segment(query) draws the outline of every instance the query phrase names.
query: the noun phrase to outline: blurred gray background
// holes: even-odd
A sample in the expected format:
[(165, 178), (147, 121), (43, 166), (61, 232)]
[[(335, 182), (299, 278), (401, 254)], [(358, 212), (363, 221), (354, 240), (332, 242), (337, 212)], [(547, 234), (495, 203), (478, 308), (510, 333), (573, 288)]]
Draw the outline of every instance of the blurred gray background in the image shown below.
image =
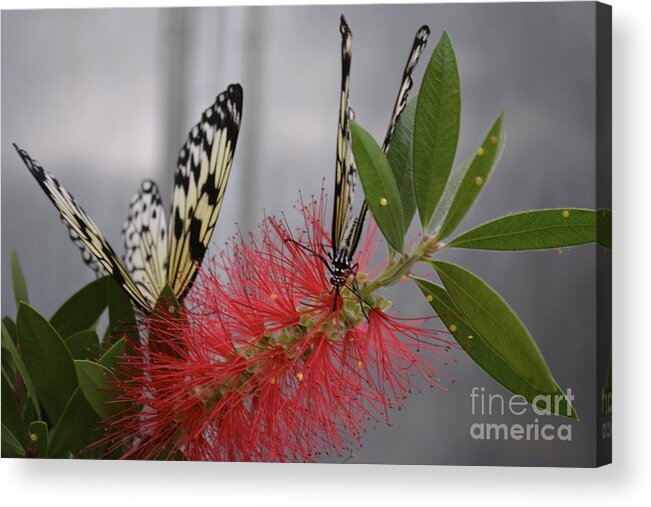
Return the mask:
[[(121, 250), (120, 231), (130, 198), (143, 178), (156, 178), (166, 198), (170, 193), (177, 151), (200, 113), (229, 82), (241, 82), (245, 92), (243, 124), (227, 197), (213, 240), (213, 251), (239, 226), (253, 230), (264, 212), (290, 211), (300, 192), (317, 193), (325, 175), (328, 190), (333, 182), (340, 71), (338, 22), (343, 11), (354, 34), (351, 100), (358, 122), (382, 139), (413, 34), (425, 22), (433, 33), (416, 78), (417, 83), (441, 31), (447, 28), (455, 46), (462, 80), (463, 112), (457, 167), (474, 149), (502, 109), (509, 138), (502, 161), (460, 231), (509, 212), (544, 207), (595, 207), (595, 4), (585, 3), (382, 6), (2, 11), (2, 314), (15, 313), (9, 272), (11, 250), (16, 247), (25, 269), (32, 305), (47, 315), (91, 278), (54, 209), (14, 152), (10, 142), (17, 142), (57, 176), (91, 216), (117, 250)], [(426, 388), (412, 395), (405, 410), (393, 414), (393, 426), (380, 424), (364, 436), (364, 445), (349, 462), (435, 464), (590, 465), (595, 457), (595, 255), (593, 246), (563, 252), (507, 253), (448, 251), (443, 256), (476, 271), (509, 301), (533, 335), (561, 386), (572, 389), (581, 423), (572, 423), (573, 442), (479, 442), (468, 437), (472, 422), (530, 423), (534, 417), (472, 417), (469, 396), (473, 385), (492, 393), (507, 393), (460, 352), (446, 370), (455, 380), (447, 392)], [(415, 315), (429, 312), (415, 288), (405, 285), (390, 290), (400, 314)], [(568, 421), (542, 417), (540, 423)]]

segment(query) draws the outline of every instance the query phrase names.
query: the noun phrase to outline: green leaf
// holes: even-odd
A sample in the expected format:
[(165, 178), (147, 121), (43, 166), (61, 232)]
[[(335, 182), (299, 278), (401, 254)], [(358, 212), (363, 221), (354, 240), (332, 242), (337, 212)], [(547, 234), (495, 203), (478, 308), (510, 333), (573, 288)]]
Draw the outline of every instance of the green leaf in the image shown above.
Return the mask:
[(47, 424), (43, 421), (33, 421), (29, 427), (29, 438), (37, 453), (36, 457), (43, 458), (48, 457), (48, 429)]
[(16, 306), (17, 308), (21, 302), (29, 303), (28, 291), (19, 259), (16, 251), (12, 249), (11, 260), (12, 283)]
[(38, 398), (45, 408), (51, 420), (56, 421), (61, 415), (67, 402), (77, 386), (77, 380), (72, 356), (64, 341), (52, 326), (30, 306), (21, 303), (18, 310), (17, 325), (18, 336), (22, 351), (22, 357), (38, 394)]
[[(533, 385), (517, 371), (509, 363), (476, 329), (471, 326), (444, 288), (424, 279), (414, 278), (429, 303), (454, 338), (462, 348), (477, 365), (500, 384), (513, 393), (521, 396), (531, 403), (535, 403), (543, 409), (549, 408), (547, 401), (548, 394), (540, 390)], [(557, 387), (553, 398), (552, 412), (579, 420), (573, 407), (562, 391)]]
[(10, 386), (13, 388), (16, 376), (16, 367), (10, 350), (9, 343), (5, 343), (5, 340), (10, 341), (14, 344), (16, 344), (5, 327), (3, 322), (3, 328), (2, 333), (7, 337), (2, 339), (1, 348), (5, 350), (0, 357), (0, 370), (3, 376), (5, 376)]
[(596, 242), (596, 219), (595, 210), (571, 208), (552, 209), (527, 211), (505, 216), (484, 224), (457, 237), (447, 245), (451, 247), (474, 249), (511, 251), (538, 250), (574, 246)]
[(612, 212), (608, 209), (599, 209), (597, 212), (597, 242), (601, 245), (609, 249), (612, 249)]
[(444, 190), (430, 223), (430, 229), (434, 235), (439, 236), (442, 225), (451, 207), (455, 197), (463, 181), (466, 174), (470, 167), (470, 163), (467, 163), (452, 174)]
[(135, 313), (131, 301), (126, 293), (112, 278), (107, 279), (107, 301), (109, 313), (109, 322), (104, 335), (103, 343), (112, 343), (126, 335), (137, 337), (138, 330), (137, 329)]
[(9, 316), (5, 316), (2, 320), (2, 324), (3, 324), (9, 336), (15, 345), (17, 342), (17, 337), (16, 324)]
[(405, 231), (407, 231), (413, 219), (416, 209), (416, 204), (413, 181), (413, 169), (412, 146), (414, 125), (416, 108), (416, 100), (412, 99), (407, 105), (400, 116), (392, 137), (387, 156), (400, 196), (403, 209), (404, 227)]
[(102, 419), (107, 418), (111, 413), (110, 407), (106, 404), (114, 398), (108, 393), (104, 389), (106, 384), (107, 376), (112, 375), (111, 371), (107, 368), (97, 363), (85, 360), (75, 360), (75, 366), (80, 389), (85, 397), (89, 404)]
[(1, 392), (2, 424), (6, 426), (21, 442), (24, 447), (27, 444), (25, 426), (23, 422), (20, 408), (15, 394), (8, 379), (3, 374), (1, 381)]
[(98, 416), (86, 400), (79, 387), (74, 392), (68, 401), (60, 418), (50, 433), (49, 448), (48, 454), (50, 458), (67, 458), (70, 453), (74, 454), (86, 444), (86, 438), (97, 426), (99, 422)]
[[(456, 229), (476, 200), (481, 190), (489, 180), (492, 172), (498, 163), (504, 148), (505, 136), (502, 127), (502, 115), (500, 115), (492, 126), (481, 145), (470, 160), (460, 171), (451, 178), (445, 192), (451, 186), (451, 198), (445, 219), (436, 235), (441, 240), (447, 237)], [(441, 203), (446, 199), (442, 198)]]
[(36, 389), (28, 370), (14, 343), (10, 338), (4, 322), (2, 324), (2, 347), (7, 349), (10, 354), (21, 378), (28, 394), (33, 404), (36, 413), (39, 418), (41, 418), (40, 405)]
[(413, 139), (413, 172), (415, 195), (423, 230), (428, 230), (430, 222), (448, 180), (454, 161), (460, 129), (461, 105), (460, 79), (453, 47), (447, 32), (444, 32), (432, 54), (421, 85), (417, 101)]
[(15, 368), (12, 357), (8, 351), (7, 352), (3, 352), (0, 358), (0, 372), (3, 378), (6, 378), (11, 388), (13, 389), (15, 376)]
[(122, 355), (123, 355), (126, 349), (126, 338), (122, 338), (116, 342), (99, 358), (98, 363), (103, 366), (107, 368), (112, 368), (115, 364), (116, 359)]
[(101, 315), (107, 306), (107, 276), (96, 280), (88, 284), (68, 299), (55, 313), (50, 320), (50, 322), (63, 338), (67, 338), (73, 334), (93, 328)]
[(14, 434), (3, 424), (1, 426), (1, 437), (2, 457), (25, 457), (25, 450), (24, 448)]
[(506, 302), (486, 283), (468, 270), (451, 263), (440, 261), (430, 261), (442, 281), (445, 288), (464, 318), (519, 375), (540, 392), (548, 394), (556, 393), (557, 385), (540, 351), (524, 325)]
[[(41, 420), (37, 413), (33, 403), (29, 403), (24, 407), (23, 420), (26, 429), (31, 421)], [(27, 435), (27, 430), (25, 432)]]
[(380, 230), (392, 248), (399, 252), (403, 252), (405, 230), (404, 225), (403, 211), (400, 194), (387, 159), (379, 145), (375, 141), (372, 136), (356, 123), (351, 121), (352, 146), (353, 152), (364, 190), (367, 201)]
[(95, 359), (98, 354), (100, 345), (99, 343), (99, 339), (96, 332), (92, 330), (82, 331), (69, 336), (65, 341), (74, 359)]

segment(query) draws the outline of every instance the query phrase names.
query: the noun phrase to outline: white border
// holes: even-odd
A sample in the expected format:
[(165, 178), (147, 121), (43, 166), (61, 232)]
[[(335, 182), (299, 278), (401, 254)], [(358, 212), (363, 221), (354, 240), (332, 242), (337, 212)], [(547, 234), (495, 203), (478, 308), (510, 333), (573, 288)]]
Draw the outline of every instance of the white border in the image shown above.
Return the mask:
[[(651, 139), (650, 129), (651, 57), (650, 1), (642, 0), (613, 0), (613, 31), (614, 251), (614, 365), (615, 385), (614, 408), (614, 465), (597, 470), (427, 466), (301, 465), (100, 462), (70, 461), (5, 460), (0, 461), (0, 500), (3, 505), (83, 505), (92, 507), (123, 505), (212, 505), (235, 506), (254, 504), (263, 506), (286, 505), (462, 505), (490, 506), (587, 505), (641, 505), (651, 497), (649, 465), (651, 458), (651, 402), (647, 386), (651, 385), (651, 327), (648, 322), (649, 306), (651, 232), (649, 206)], [(182, 2), (165, 0), (128, 2), (84, 0), (59, 2), (0, 0), (1, 9), (61, 7), (179, 6)], [(275, 4), (279, 2), (258, 0), (253, 2), (222, 1), (218, 4)], [(214, 1), (195, 0), (187, 5), (216, 5)], [(306, 3), (285, 1), (281, 4)]]

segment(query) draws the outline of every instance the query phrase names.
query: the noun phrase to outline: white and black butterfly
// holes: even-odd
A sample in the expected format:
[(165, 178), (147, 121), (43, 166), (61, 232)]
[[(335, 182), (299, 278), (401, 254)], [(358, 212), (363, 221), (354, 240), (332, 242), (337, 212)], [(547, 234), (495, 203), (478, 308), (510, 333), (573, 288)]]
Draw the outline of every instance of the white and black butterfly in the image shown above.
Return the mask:
[[(383, 142), (382, 149), (385, 154), (388, 152), (391, 140), (398, 121), (407, 104), (408, 95), (413, 85), (412, 74), (426, 46), (430, 33), (429, 27), (425, 24), (417, 31), (404, 69), (398, 94), (394, 106), (388, 128)], [(333, 243), (333, 249), (338, 255), (334, 258), (349, 259), (348, 264), (352, 263), (352, 258), (358, 246), (368, 210), (368, 203), (364, 199), (358, 215), (353, 222), (349, 224), (349, 218), (352, 206), (352, 196), (353, 190), (349, 190), (350, 198), (347, 197), (348, 203), (348, 209), (344, 223), (333, 217), (333, 238), (335, 234), (335, 224), (339, 222), (339, 235), (345, 231), (345, 239), (339, 252)], [(339, 179), (339, 173), (337, 177), (335, 191), (335, 203), (339, 194), (344, 195), (343, 191), (339, 192), (337, 186), (338, 180), (347, 183), (349, 179), (355, 180), (355, 169), (350, 168), (351, 177)], [(350, 132), (345, 137), (350, 144)], [(335, 204), (334, 212), (337, 213), (338, 208)], [(348, 147), (348, 156), (350, 156), (350, 147)], [(340, 166), (338, 162), (337, 171)]]
[(122, 230), (126, 251), (123, 263), (92, 221), (69, 193), (25, 151), (13, 144), (26, 166), (58, 210), (71, 238), (81, 251), (84, 262), (99, 274), (108, 273), (121, 285), (135, 304), (144, 312), (150, 311), (164, 287), (168, 285), (179, 300), (183, 299), (193, 283), (211, 238), (222, 204), (231, 169), (241, 123), (243, 92), (240, 84), (232, 84), (216, 98), (214, 104), (203, 112), (200, 122), (192, 128), (184, 145), (180, 150), (174, 181), (169, 234), (158, 186), (151, 180), (145, 180), (131, 201), (128, 217)]
[[(364, 223), (369, 205), (364, 201), (357, 217), (351, 221), (357, 172), (352, 160), (350, 125), (353, 114), (349, 104), (350, 73), (352, 54), (352, 34), (344, 17), (341, 15), (340, 28), (342, 39), (341, 51), (342, 59), (342, 75), (336, 157), (335, 187), (331, 237), (331, 248), (324, 256), (316, 252), (311, 252), (321, 258), (330, 275), (330, 281), (336, 294), (344, 287), (351, 276), (355, 276), (358, 266), (354, 261), (354, 256), (360, 241)], [(405, 68), (387, 132), (382, 146), (384, 153), (388, 151), (392, 136), (399, 118), (407, 103), (408, 94), (413, 84), (412, 74), (425, 47), (431, 30), (426, 26), (422, 26), (417, 32)], [(335, 308), (338, 301), (335, 296)], [(356, 292), (352, 286), (348, 288)]]

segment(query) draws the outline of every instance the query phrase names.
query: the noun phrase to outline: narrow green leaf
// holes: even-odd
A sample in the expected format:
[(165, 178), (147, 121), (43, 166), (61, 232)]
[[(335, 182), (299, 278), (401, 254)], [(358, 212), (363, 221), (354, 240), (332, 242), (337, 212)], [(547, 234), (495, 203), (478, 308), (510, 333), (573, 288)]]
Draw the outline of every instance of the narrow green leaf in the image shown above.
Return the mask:
[(73, 334), (93, 328), (95, 324), (107, 306), (107, 276), (96, 280), (88, 284), (68, 299), (55, 313), (50, 320), (50, 322), (63, 338), (67, 338)]
[(596, 242), (596, 219), (595, 210), (570, 208), (527, 211), (505, 216), (484, 224), (461, 235), (452, 240), (448, 246), (459, 248), (510, 251), (537, 250), (574, 246)]
[(107, 282), (107, 301), (109, 313), (109, 322), (104, 335), (103, 343), (112, 343), (124, 336), (124, 335), (137, 336), (137, 329), (135, 313), (131, 301), (124, 290), (112, 279), (109, 278)]
[(510, 307), (495, 290), (478, 277), (466, 269), (451, 263), (440, 261), (431, 261), (445, 288), (466, 320), (520, 376), (541, 392), (551, 394), (556, 391), (556, 383), (541, 353), (524, 325)]
[(56, 421), (61, 415), (67, 402), (77, 386), (77, 380), (72, 356), (64, 341), (52, 326), (30, 306), (21, 303), (18, 310), (17, 327), (19, 340), (22, 350), (22, 357), (38, 394), (38, 398), (45, 408), (51, 420)]
[(1, 439), (2, 457), (25, 457), (25, 450), (24, 448), (14, 434), (3, 424), (1, 426)]
[(27, 443), (26, 436), (26, 428), (23, 422), (21, 412), (17, 398), (7, 378), (3, 374), (1, 381), (1, 394), (2, 424), (6, 426), (19, 440), (24, 447)]
[(12, 283), (15, 301), (17, 307), (21, 301), (29, 304), (29, 299), (27, 287), (21, 265), (16, 251), (12, 249), (11, 260)]
[(389, 244), (398, 252), (402, 252), (405, 233), (403, 211), (400, 194), (387, 159), (379, 145), (375, 141), (372, 136), (356, 123), (351, 121), (352, 146), (353, 152), (364, 190), (367, 201), (380, 230)]
[(29, 438), (37, 453), (36, 457), (43, 458), (48, 458), (48, 429), (47, 424), (43, 421), (33, 421), (29, 427)]
[(62, 414), (50, 434), (48, 454), (50, 458), (67, 458), (70, 454), (74, 454), (87, 444), (87, 437), (97, 426), (99, 422), (98, 416), (86, 400), (78, 386), (68, 401)]
[(5, 343), (5, 341), (10, 341), (15, 345), (15, 339), (9, 335), (10, 333), (2, 323), (3, 328), (2, 333), (7, 337), (2, 339), (1, 346), (4, 350), (0, 357), (0, 368), (3, 376), (5, 376), (10, 386), (13, 388), (16, 375), (16, 367), (10, 350), (9, 343)]
[(107, 418), (111, 413), (110, 408), (107, 404), (113, 397), (104, 390), (106, 382), (108, 376), (112, 375), (111, 371), (107, 368), (97, 363), (85, 360), (75, 360), (75, 366), (80, 389), (85, 397), (89, 404), (101, 418)]
[(502, 115), (500, 115), (492, 126), (481, 145), (470, 160), (459, 172), (459, 176), (451, 178), (448, 187), (452, 182), (456, 183), (449, 206), (444, 221), (436, 235), (439, 239), (443, 240), (455, 230), (475, 202), (481, 190), (489, 180), (492, 172), (498, 163), (504, 148), (505, 136), (502, 127)]
[(126, 347), (126, 338), (122, 338), (116, 342), (99, 358), (98, 363), (103, 366), (107, 368), (113, 368), (118, 357), (124, 354)]
[(609, 249), (612, 249), (612, 212), (608, 209), (599, 209), (597, 212), (597, 242), (601, 245)]
[(444, 221), (451, 207), (455, 197), (463, 181), (466, 174), (470, 167), (470, 163), (467, 163), (451, 175), (442, 194), (430, 223), (430, 229), (433, 235), (438, 236)]
[(3, 378), (6, 378), (9, 385), (13, 390), (16, 373), (16, 371), (12, 356), (7, 349), (7, 352), (3, 352), (0, 358), (0, 372)]
[(557, 386), (551, 406), (548, 399), (549, 394), (540, 390), (533, 385), (516, 370), (508, 362), (478, 331), (471, 326), (444, 288), (424, 279), (414, 278), (429, 303), (454, 338), (473, 361), (489, 375), (507, 389), (544, 409), (552, 407), (551, 411), (559, 415), (570, 417), (578, 420), (578, 416), (570, 402), (562, 391)]
[(96, 359), (98, 355), (100, 346), (99, 339), (96, 332), (92, 330), (82, 331), (69, 336), (65, 341), (74, 359)]
[(17, 337), (16, 324), (9, 316), (5, 316), (2, 320), (2, 323), (7, 331), (9, 336), (15, 345), (17, 342)]
[(9, 351), (15, 366), (22, 380), (26, 390), (33, 404), (36, 413), (40, 420), (41, 417), (40, 404), (34, 384), (27, 368), (14, 343), (10, 338), (4, 322), (2, 324), (2, 347)]
[(454, 161), (460, 129), (461, 101), (460, 80), (454, 50), (448, 34), (444, 32), (432, 54), (421, 85), (417, 101), (413, 139), (413, 172), (415, 195), (423, 230), (428, 230), (430, 222), (448, 180)]
[(387, 156), (400, 196), (403, 209), (404, 226), (405, 232), (409, 229), (416, 210), (416, 204), (413, 181), (413, 167), (412, 146), (414, 125), (416, 108), (416, 100), (412, 99), (402, 112), (393, 134)]
[(41, 420), (37, 413), (33, 403), (29, 403), (24, 409), (23, 420), (26, 429), (30, 423), (37, 420)]

